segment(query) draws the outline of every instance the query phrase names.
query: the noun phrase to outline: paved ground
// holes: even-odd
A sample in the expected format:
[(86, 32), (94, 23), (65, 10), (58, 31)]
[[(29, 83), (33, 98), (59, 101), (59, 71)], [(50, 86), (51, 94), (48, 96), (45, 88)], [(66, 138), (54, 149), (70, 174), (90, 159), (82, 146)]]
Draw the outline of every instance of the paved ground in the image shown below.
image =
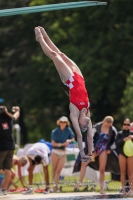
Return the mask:
[(50, 194), (37, 193), (29, 195), (15, 194), (9, 194), (4, 196), (0, 196), (0, 200), (7, 200), (5, 199), (10, 200), (8, 199), (13, 200), (26, 200), (24, 199), (31, 200), (44, 200), (42, 199), (54, 200), (61, 199), (59, 200), (68, 199), (74, 200), (79, 199), (85, 199), (83, 200), (88, 199), (88, 200), (91, 199), (115, 199), (120, 198), (119, 194), (117, 193), (108, 193), (105, 195), (99, 195), (99, 193), (91, 192), (76, 192), (78, 193), (74, 192), (76, 193), (48, 193)]

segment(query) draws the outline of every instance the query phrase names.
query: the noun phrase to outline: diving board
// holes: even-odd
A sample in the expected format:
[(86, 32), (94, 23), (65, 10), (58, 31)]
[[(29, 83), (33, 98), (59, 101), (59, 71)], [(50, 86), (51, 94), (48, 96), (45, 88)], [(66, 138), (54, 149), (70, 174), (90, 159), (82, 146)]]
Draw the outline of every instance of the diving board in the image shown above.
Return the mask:
[(91, 1), (80, 1), (82, 2), (78, 2), (64, 3), (52, 4), (37, 6), (24, 7), (20, 8), (16, 8), (6, 9), (0, 10), (0, 17), (9, 16), (25, 14), (41, 12), (43, 12), (57, 10), (66, 9), (77, 8), (81, 7), (94, 6), (107, 5), (107, 2)]

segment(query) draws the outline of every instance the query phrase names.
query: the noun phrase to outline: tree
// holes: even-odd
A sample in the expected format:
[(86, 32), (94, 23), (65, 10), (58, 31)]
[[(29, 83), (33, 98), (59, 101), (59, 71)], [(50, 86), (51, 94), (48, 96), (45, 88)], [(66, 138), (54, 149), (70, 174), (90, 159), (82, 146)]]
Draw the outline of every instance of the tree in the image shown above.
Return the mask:
[(133, 69), (127, 79), (127, 81), (126, 88), (125, 88), (123, 97), (121, 101), (122, 102), (121, 113), (123, 118), (122, 120), (126, 119), (124, 118), (129, 118), (132, 122), (133, 120), (133, 80), (132, 82), (133, 78)]
[[(107, 6), (100, 6), (61, 10), (56, 11), (22, 15), (1, 18), (0, 25), (0, 72), (0, 83), (1, 97), (5, 99), (5, 103), (8, 107), (17, 104), (22, 108), (24, 116), (24, 121), (30, 142), (35, 142), (42, 137), (49, 141), (51, 137), (50, 132), (56, 125), (56, 120), (62, 115), (69, 116), (69, 99), (61, 88), (63, 86), (51, 60), (44, 55), (39, 45), (35, 40), (34, 27), (40, 25), (44, 27), (53, 41), (58, 47), (78, 64), (85, 78), (87, 90), (89, 91), (89, 96), (91, 104), (91, 113), (93, 123), (100, 121), (107, 115), (112, 115), (115, 119), (115, 125), (119, 127), (119, 121), (121, 114), (121, 100), (123, 96), (123, 92), (126, 86), (126, 80), (133, 65), (133, 61), (132, 57), (133, 53), (133, 17), (132, 8), (133, 10), (132, 0), (128, 0), (125, 4), (125, 0), (108, 0)], [(61, 3), (61, 0), (29, 0), (13, 2), (1, 0), (0, 3), (1, 9), (16, 7), (34, 6), (38, 5), (47, 4)], [(73, 1), (63, 1), (64, 3)]]

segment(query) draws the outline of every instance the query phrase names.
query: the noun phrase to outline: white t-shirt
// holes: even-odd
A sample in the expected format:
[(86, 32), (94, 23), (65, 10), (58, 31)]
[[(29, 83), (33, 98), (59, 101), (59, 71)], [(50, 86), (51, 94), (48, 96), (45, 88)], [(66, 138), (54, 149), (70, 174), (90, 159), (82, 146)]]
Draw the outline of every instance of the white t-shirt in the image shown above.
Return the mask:
[(33, 146), (29, 148), (29, 149), (26, 154), (27, 156), (34, 160), (35, 156), (39, 155), (40, 156), (42, 157), (42, 164), (43, 162), (44, 166), (46, 166), (50, 163), (49, 162), (48, 154), (50, 154), (50, 149), (46, 144), (42, 143), (36, 143), (34, 144), (33, 145)]

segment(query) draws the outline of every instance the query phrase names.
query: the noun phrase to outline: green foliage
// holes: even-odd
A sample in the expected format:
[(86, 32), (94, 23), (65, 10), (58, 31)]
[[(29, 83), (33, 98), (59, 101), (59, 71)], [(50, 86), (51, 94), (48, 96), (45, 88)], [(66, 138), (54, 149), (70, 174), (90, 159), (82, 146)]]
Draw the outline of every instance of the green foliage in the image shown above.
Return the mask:
[(127, 83), (126, 88), (125, 88), (123, 97), (121, 101), (122, 101), (122, 105), (121, 110), (122, 115), (126, 118), (128, 118), (132, 120), (133, 118), (133, 72), (132, 70), (130, 74), (127, 78)]
[[(24, 124), (27, 129), (27, 134), (30, 142), (35, 142), (41, 138), (45, 138), (47, 140), (51, 140), (51, 130), (56, 127), (56, 121), (61, 115), (65, 115), (69, 117), (69, 99), (60, 87), (64, 87), (61, 82), (58, 74), (51, 60), (44, 55), (40, 46), (35, 40), (34, 27), (39, 25), (45, 28), (53, 42), (58, 46), (61, 51), (65, 53), (78, 64), (85, 78), (87, 90), (88, 90), (91, 104), (91, 113), (93, 123), (100, 121), (107, 115), (112, 115), (115, 119), (115, 126), (119, 128), (119, 121), (125, 114), (121, 115), (120, 111), (122, 106), (121, 101), (123, 97), (123, 92), (126, 87), (126, 82), (133, 65), (133, 61), (132, 57), (133, 53), (133, 11), (132, 0), (124, 1), (126, 0), (108, 0), (108, 6), (99, 6), (70, 9), (22, 15), (7, 17), (2, 17), (0, 21), (0, 84), (1, 98), (5, 98), (5, 103), (9, 108), (13, 105), (19, 105), (23, 111), (23, 116), (24, 122), (21, 128), (22, 136), (25, 131), (23, 128)], [(58, 3), (62, 3), (62, 0), (43, 0), (7, 1), (1, 0), (0, 5), (1, 9), (19, 7), (33, 6)], [(63, 1), (64, 3), (73, 1)]]
[[(59, 185), (59, 189), (61, 186), (61, 191), (64, 192), (74, 192), (74, 187), (77, 183), (79, 179), (79, 176), (65, 176), (63, 180), (60, 180)], [(99, 192), (100, 189), (99, 184), (100, 183), (93, 182), (89, 179), (85, 178), (84, 177), (82, 186), (79, 188), (79, 192), (83, 192), (87, 191), (94, 192)], [(117, 190), (121, 189), (121, 183), (118, 181), (109, 181), (111, 180), (110, 177), (111, 174), (106, 174), (105, 177), (105, 181), (108, 182), (106, 192), (115, 191), (119, 191)], [(39, 187), (40, 188), (45, 188), (44, 185), (45, 184), (41, 185), (43, 181), (44, 184), (45, 182), (44, 174), (43, 172), (39, 174), (39, 173), (34, 174), (33, 179), (33, 181), (34, 189), (38, 189), (38, 185)], [(53, 180), (52, 176), (53, 176), (52, 166), (50, 164), (48, 167), (49, 171), (50, 185), (52, 189), (53, 184)], [(18, 187), (21, 188), (22, 188), (22, 186), (18, 178), (19, 177), (15, 177), (14, 182), (17, 183)], [(30, 185), (29, 184), (28, 176), (24, 176), (23, 179), (26, 186)], [(12, 185), (11, 188), (12, 189), (14, 189)], [(15, 171), (15, 168), (14, 169)]]

